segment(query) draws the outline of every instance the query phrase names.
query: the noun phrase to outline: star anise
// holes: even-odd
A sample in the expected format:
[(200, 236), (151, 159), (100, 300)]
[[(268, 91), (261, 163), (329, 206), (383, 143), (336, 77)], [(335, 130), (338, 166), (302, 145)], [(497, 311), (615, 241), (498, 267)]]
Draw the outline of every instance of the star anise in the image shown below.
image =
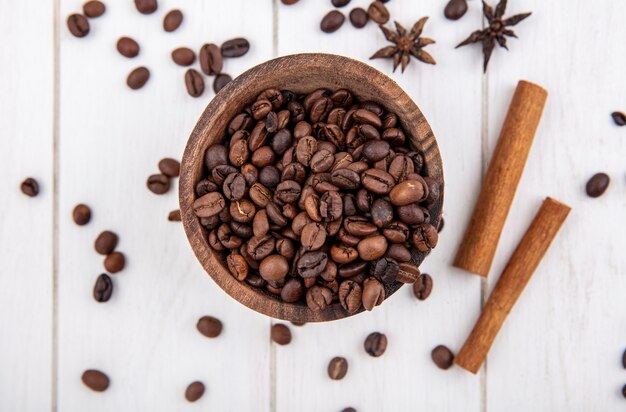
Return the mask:
[(484, 29), (475, 31), (465, 40), (455, 47), (458, 48), (473, 43), (482, 42), (484, 59), (484, 71), (486, 71), (492, 52), (497, 42), (502, 47), (508, 50), (506, 36), (518, 38), (512, 30), (506, 28), (509, 26), (514, 26), (532, 14), (530, 13), (517, 14), (507, 19), (502, 19), (507, 5), (507, 0), (500, 0), (495, 10), (483, 0), (483, 13), (489, 25)]
[(408, 34), (405, 28), (396, 21), (395, 24), (396, 32), (388, 29), (381, 24), (380, 27), (387, 40), (395, 44), (392, 46), (387, 46), (377, 51), (370, 59), (383, 58), (393, 58), (393, 72), (401, 64), (402, 73), (410, 62), (410, 56), (414, 57), (422, 62), (435, 65), (436, 61), (430, 54), (423, 50), (423, 47), (436, 42), (429, 38), (420, 37), (428, 17), (424, 17), (416, 22), (411, 30)]

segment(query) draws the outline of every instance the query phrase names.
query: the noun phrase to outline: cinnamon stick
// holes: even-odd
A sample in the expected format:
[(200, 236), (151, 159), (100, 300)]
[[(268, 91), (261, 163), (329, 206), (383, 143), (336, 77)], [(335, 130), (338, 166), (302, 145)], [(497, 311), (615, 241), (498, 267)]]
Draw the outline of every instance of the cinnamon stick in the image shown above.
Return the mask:
[(497, 334), (537, 267), (570, 211), (569, 207), (549, 197), (543, 203), (536, 216), (512, 255), (488, 300), (473, 330), (455, 359), (456, 364), (473, 373), (477, 373), (485, 359)]
[(485, 277), (489, 272), (501, 234), (530, 150), (543, 110), (547, 97), (547, 91), (536, 84), (520, 80), (513, 97), (496, 147), (483, 182), (480, 194), (454, 262), (455, 266)]

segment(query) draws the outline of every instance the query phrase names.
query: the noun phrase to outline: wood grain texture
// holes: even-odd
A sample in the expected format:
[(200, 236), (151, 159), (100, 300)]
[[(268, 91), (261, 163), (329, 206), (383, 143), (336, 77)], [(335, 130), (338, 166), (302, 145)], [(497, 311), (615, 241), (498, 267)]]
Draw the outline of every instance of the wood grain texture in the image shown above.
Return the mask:
[[(53, 330), (53, 212), (54, 190), (53, 153), (54, 50), (53, 3), (17, 2), (1, 0), (0, 5), (0, 37), (2, 41), (2, 66), (0, 78), (0, 182), (0, 347), (0, 411), (46, 411), (52, 408)], [(20, 193), (20, 183), (27, 177), (33, 177), (40, 183), (40, 194), (32, 199)]]
[[(441, 196), (429, 210), (432, 217), (432, 224), (436, 227), (441, 217), (444, 189), (443, 167), (434, 134), (420, 110), (393, 80), (369, 66), (352, 59), (330, 54), (297, 54), (272, 60), (252, 68), (228, 84), (211, 102), (203, 113), (187, 144), (181, 167), (180, 204), (185, 230), (196, 255), (209, 275), (230, 295), (250, 308), (272, 317), (297, 322), (315, 322), (341, 319), (352, 315), (337, 302), (320, 312), (311, 311), (304, 303), (286, 303), (267, 292), (239, 281), (231, 275), (219, 253), (212, 252), (207, 239), (207, 230), (200, 225), (199, 218), (194, 215), (193, 204), (196, 199), (195, 187), (204, 176), (204, 154), (210, 145), (228, 142), (227, 127), (231, 120), (247, 106), (251, 104), (262, 91), (272, 87), (282, 90), (290, 90), (297, 93), (309, 93), (320, 88), (336, 89), (347, 88), (361, 101), (374, 101), (397, 115), (413, 149), (424, 154), (424, 172), (437, 182), (441, 189)], [(396, 282), (386, 288), (386, 298), (390, 296), (402, 286), (401, 282)], [(421, 264), (427, 254), (415, 252), (412, 262), (417, 265)], [(337, 67), (343, 68), (339, 73)], [(362, 308), (354, 314), (362, 312)]]
[(520, 242), (516, 248), (499, 278), (472, 332), (455, 358), (454, 363), (475, 374), (477, 373), (484, 361), (500, 329), (548, 250), (565, 220), (570, 212), (570, 207), (548, 197), (543, 203)]
[(491, 159), (470, 221), (455, 257), (454, 266), (485, 277), (487, 276), (497, 249), (498, 242), (527, 160), (528, 156), (547, 98), (547, 92), (542, 87), (526, 81), (519, 81), (509, 107), (507, 115), (501, 130), (499, 139)]

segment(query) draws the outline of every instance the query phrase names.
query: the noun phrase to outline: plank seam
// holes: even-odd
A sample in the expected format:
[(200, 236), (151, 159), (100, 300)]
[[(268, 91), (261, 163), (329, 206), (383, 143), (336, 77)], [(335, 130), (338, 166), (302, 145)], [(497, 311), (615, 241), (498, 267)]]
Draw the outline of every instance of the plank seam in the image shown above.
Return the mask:
[[(481, 183), (485, 175), (488, 166), (489, 132), (489, 70), (482, 75), (481, 100)], [(488, 373), (488, 358), (486, 358), (480, 373), (480, 408), (481, 412), (487, 412), (488, 408), (487, 395), (488, 397), (488, 381), (487, 377)], [(481, 278), (480, 283), (480, 303), (482, 312), (488, 297), (488, 278)], [(486, 21), (482, 17), (482, 27), (485, 28)]]

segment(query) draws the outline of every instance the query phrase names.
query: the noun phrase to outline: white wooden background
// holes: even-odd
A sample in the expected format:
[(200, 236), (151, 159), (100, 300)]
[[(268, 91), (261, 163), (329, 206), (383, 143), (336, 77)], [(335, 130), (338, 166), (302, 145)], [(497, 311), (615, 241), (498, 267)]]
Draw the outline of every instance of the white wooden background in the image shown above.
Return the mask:
[[(454, 51), (454, 46), (482, 24), (480, 2), (471, 0), (469, 13), (457, 23), (443, 19), (444, 0), (391, 0), (387, 5), (393, 16), (407, 27), (424, 15), (431, 16), (424, 33), (438, 42), (428, 48), (439, 63), (434, 67), (412, 62), (405, 74), (391, 74), (390, 61), (371, 61), (374, 66), (391, 75), (417, 102), (434, 129), (444, 158), (446, 183), (445, 226), (438, 247), (422, 266), (436, 280), (433, 295), (420, 303), (406, 286), (376, 311), (333, 323), (293, 327), (293, 343), (282, 348), (269, 342), (270, 319), (250, 311), (224, 294), (202, 271), (187, 243), (180, 224), (166, 221), (167, 211), (177, 208), (177, 189), (158, 197), (145, 189), (145, 180), (163, 156), (180, 157), (194, 122), (213, 95), (210, 90), (197, 100), (188, 96), (183, 85), (184, 69), (170, 62), (171, 49), (245, 36), (253, 45), (246, 57), (227, 60), (224, 70), (234, 76), (274, 56), (311, 51), (337, 53), (364, 60), (386, 43), (373, 23), (359, 31), (347, 24), (332, 36), (319, 32), (319, 20), (331, 7), (328, 0), (303, 0), (290, 8), (275, 0), (159, 0), (159, 11), (147, 17), (136, 12), (131, 0), (106, 0), (107, 14), (91, 21), (91, 34), (80, 40), (68, 34), (65, 16), (80, 9), (83, 0), (0, 0), (0, 195), (0, 411), (338, 411), (350, 405), (362, 411), (618, 411), (626, 408), (621, 392), (626, 376), (620, 361), (626, 342), (626, 267), (624, 231), (626, 227), (626, 131), (611, 124), (610, 111), (626, 109), (626, 8), (621, 0), (510, 0), (509, 14), (532, 11), (534, 15), (515, 28), (521, 40), (510, 39), (510, 52), (495, 50), (488, 75), (482, 76), (480, 45)], [(488, 281), (450, 267), (517, 80), (535, 81), (550, 90), (548, 103)], [(430, 361), (430, 350), (440, 342), (458, 351), (470, 330), (484, 300), (544, 196), (550, 195), (574, 207), (572, 214), (497, 339), (486, 364), (476, 377), (458, 368), (441, 372)], [(110, 302), (98, 305), (91, 296), (94, 280), (103, 267), (91, 244), (104, 228), (118, 232), (128, 268), (114, 276), (115, 292)], [(111, 388), (101, 395), (84, 388), (79, 377), (86, 368), (100, 368), (112, 378)], [(583, 188), (588, 176), (604, 170), (614, 178), (607, 194), (597, 200), (585, 197)], [(390, 344), (383, 358), (370, 358), (362, 349), (363, 338), (376, 329), (387, 334)], [(198, 317), (211, 314), (224, 321), (224, 333), (217, 339), (206, 339), (194, 329)], [(125, 85), (126, 74), (139, 64), (149, 66), (152, 76), (145, 88), (131, 92)], [(131, 61), (115, 51), (116, 39), (127, 34), (140, 42), (141, 54)], [(160, 28), (165, 11), (180, 7), (186, 16), (181, 29), (169, 35)], [(332, 382), (326, 375), (327, 362), (338, 354), (350, 362), (347, 378)], [(93, 207), (93, 220), (85, 227), (75, 226), (70, 217), (73, 206), (82, 201)], [(207, 384), (206, 396), (193, 405), (182, 398), (186, 385), (197, 379)], [(26, 175), (39, 179), (43, 191), (33, 200), (19, 193), (19, 184)], [(352, 0), (350, 7), (368, 5), (368, 0)]]

